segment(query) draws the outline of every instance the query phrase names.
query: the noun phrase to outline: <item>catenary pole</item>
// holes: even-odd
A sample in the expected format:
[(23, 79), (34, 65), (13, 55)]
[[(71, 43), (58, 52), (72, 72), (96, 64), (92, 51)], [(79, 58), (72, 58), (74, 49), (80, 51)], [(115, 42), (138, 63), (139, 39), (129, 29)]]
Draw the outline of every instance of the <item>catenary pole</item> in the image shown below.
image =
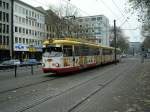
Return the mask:
[(116, 20), (114, 20), (114, 41), (115, 53), (115, 64), (117, 64), (117, 59), (116, 46), (117, 48), (116, 43)]

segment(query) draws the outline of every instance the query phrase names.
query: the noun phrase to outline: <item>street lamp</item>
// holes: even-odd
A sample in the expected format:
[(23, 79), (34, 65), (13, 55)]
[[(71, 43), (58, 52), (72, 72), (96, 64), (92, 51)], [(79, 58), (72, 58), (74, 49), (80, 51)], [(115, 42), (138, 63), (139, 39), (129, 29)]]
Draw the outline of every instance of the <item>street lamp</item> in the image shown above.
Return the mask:
[(115, 53), (115, 64), (117, 64), (117, 60), (116, 47), (117, 47), (116, 44), (116, 20), (114, 20), (114, 41)]

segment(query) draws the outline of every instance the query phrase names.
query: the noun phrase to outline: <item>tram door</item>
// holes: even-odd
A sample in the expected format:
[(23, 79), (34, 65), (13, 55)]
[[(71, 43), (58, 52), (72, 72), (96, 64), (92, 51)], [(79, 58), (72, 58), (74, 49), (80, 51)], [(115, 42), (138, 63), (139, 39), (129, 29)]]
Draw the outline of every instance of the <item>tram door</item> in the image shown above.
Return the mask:
[(71, 45), (64, 45), (63, 48), (64, 64), (64, 67), (73, 66), (74, 65), (73, 58), (73, 46)]

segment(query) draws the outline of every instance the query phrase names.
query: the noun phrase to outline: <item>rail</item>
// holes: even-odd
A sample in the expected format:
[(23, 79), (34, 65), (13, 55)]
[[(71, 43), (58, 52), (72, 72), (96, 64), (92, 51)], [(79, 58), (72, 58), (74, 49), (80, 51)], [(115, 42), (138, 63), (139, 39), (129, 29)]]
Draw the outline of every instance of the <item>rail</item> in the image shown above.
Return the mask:
[(0, 70), (6, 70), (13, 69), (14, 71), (15, 77), (17, 77), (17, 69), (20, 67), (26, 67), (30, 66), (31, 68), (31, 72), (32, 76), (34, 73), (33, 66), (37, 66), (42, 64), (40, 63), (33, 63), (29, 64), (25, 64), (11, 65), (0, 65)]

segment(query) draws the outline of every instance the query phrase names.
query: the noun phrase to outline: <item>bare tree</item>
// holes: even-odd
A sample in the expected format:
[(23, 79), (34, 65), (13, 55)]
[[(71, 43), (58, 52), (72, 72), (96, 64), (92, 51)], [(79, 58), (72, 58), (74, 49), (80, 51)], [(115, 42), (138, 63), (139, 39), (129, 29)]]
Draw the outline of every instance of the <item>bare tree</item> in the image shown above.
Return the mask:
[[(121, 29), (117, 27), (116, 29), (117, 37), (117, 43), (116, 43), (118, 48), (120, 48), (122, 52), (126, 52), (128, 50), (129, 46), (129, 44), (128, 37), (125, 36)], [(112, 26), (110, 30), (112, 38), (112, 39), (111, 43), (110, 43), (113, 48), (114, 46), (114, 37), (113, 32), (114, 34), (114, 29)]]
[(66, 8), (65, 4), (61, 4), (59, 5), (61, 6), (57, 7), (53, 5), (50, 5), (49, 10), (47, 10), (47, 16), (46, 21), (47, 19), (47, 24), (53, 27), (54, 30), (55, 28), (55, 35), (58, 37), (71, 36), (73, 35), (74, 37), (76, 30), (79, 28), (77, 27), (78, 25), (74, 23), (73, 19), (75, 19), (75, 18), (79, 13), (77, 12), (79, 12), (77, 8), (73, 7), (70, 4), (68, 7), (68, 3)]

